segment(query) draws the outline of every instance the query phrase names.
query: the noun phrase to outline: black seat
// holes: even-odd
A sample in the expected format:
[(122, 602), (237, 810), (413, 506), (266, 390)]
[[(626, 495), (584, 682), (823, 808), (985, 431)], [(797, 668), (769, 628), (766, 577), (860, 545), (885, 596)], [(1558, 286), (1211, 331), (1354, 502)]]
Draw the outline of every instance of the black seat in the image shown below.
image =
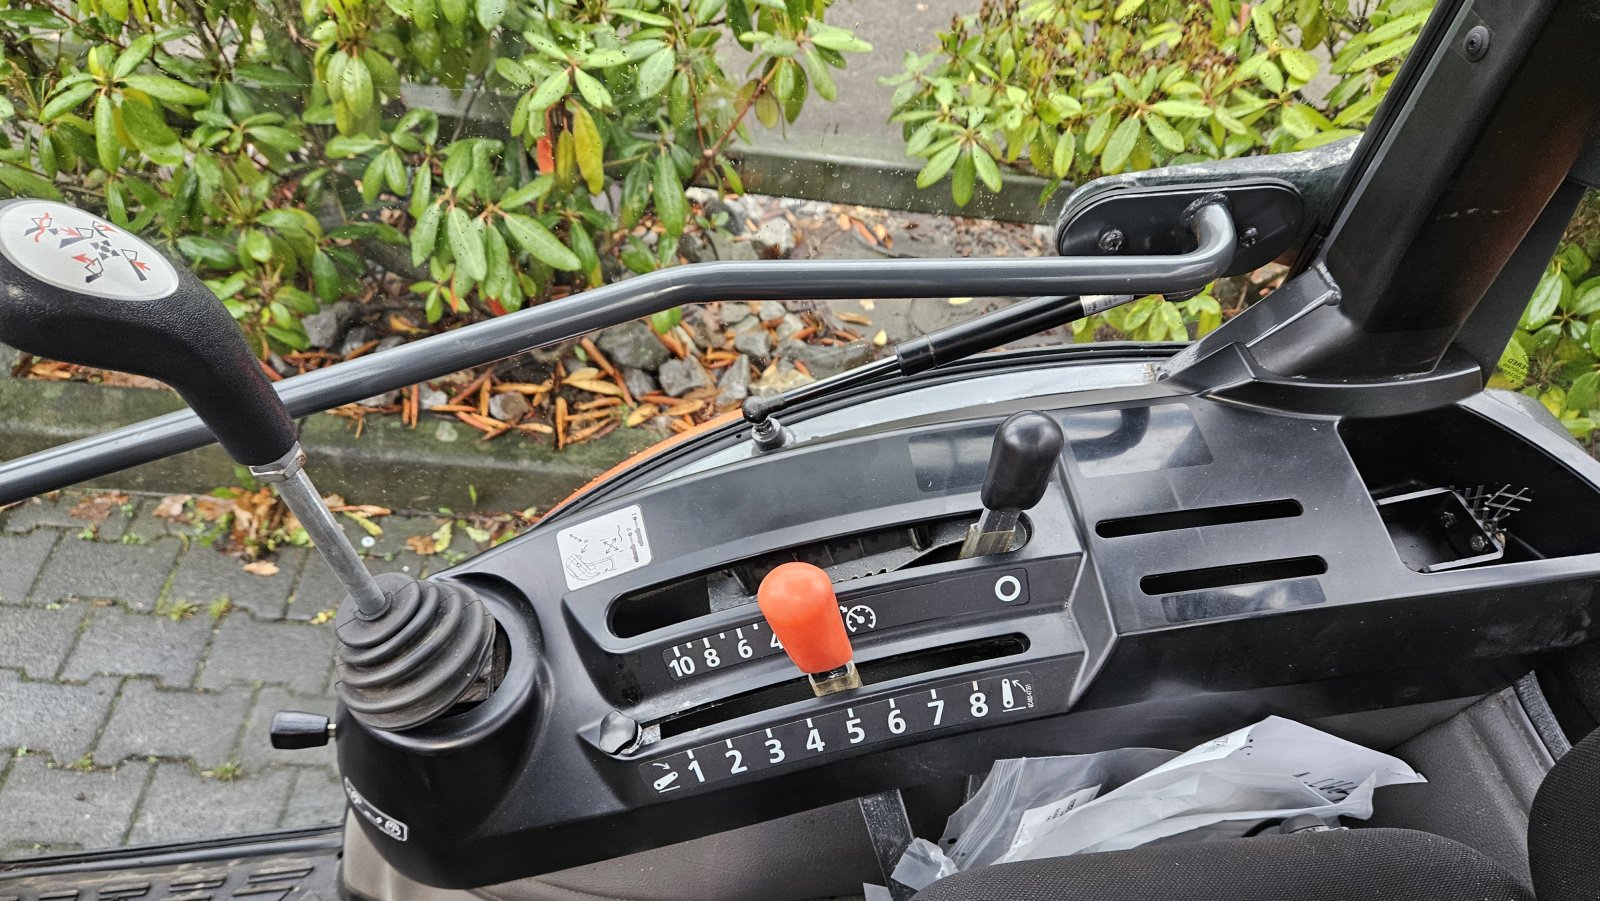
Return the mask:
[(1485, 855), (1458, 842), (1420, 831), (1397, 829), (1357, 829), (1190, 844), (1162, 845), (993, 866), (945, 878), (916, 895), (916, 901), (1230, 901), (1528, 901), (1571, 901), (1600, 898), (1600, 734), (1597, 730), (1573, 748), (1545, 775), (1530, 812), (1529, 855), (1534, 891)]

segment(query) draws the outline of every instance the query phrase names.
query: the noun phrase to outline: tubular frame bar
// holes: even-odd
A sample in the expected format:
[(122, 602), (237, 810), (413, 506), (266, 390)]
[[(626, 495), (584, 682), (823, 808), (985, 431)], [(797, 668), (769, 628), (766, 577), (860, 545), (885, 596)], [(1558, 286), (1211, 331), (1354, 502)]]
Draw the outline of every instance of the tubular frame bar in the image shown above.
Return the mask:
[[(298, 418), (634, 320), (681, 304), (722, 300), (825, 300), (864, 297), (895, 299), (931, 297), (1117, 294), (1176, 294), (1198, 290), (1225, 272), (1238, 245), (1234, 225), (1224, 203), (1209, 203), (1195, 210), (1190, 224), (1198, 244), (1192, 252), (1168, 256), (1134, 256), (909, 260), (794, 260), (701, 263), (662, 270), (423, 339), (396, 348), (287, 379), (273, 385), (293, 417)], [(192, 411), (183, 410), (48, 449), (0, 464), (0, 503), (12, 502), (211, 444), (216, 439)]]

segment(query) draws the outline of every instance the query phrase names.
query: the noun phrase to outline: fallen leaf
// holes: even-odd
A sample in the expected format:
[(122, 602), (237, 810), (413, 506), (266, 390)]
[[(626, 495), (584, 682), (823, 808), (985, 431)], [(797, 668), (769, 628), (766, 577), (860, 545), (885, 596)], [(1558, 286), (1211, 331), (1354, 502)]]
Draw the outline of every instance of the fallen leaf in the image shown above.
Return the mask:
[(880, 329), (874, 336), (872, 340), (873, 345), (881, 347), (887, 345), (888, 337), (885, 330)]
[(596, 378), (589, 378), (577, 379), (569, 376), (565, 384), (569, 387), (604, 395), (621, 397), (622, 389), (613, 383), (602, 381)]
[(625, 424), (629, 427), (635, 427), (654, 416), (659, 412), (659, 408), (653, 404), (646, 403), (636, 408), (626, 417)]
[(154, 516), (169, 520), (178, 521), (187, 520), (186, 504), (192, 499), (192, 495), (184, 494), (165, 496), (157, 505), (153, 512)]
[(69, 510), (69, 516), (98, 524), (104, 523), (114, 509), (128, 502), (128, 495), (120, 492), (110, 492), (86, 496)]
[(598, 377), (601, 373), (600, 369), (593, 367), (583, 367), (567, 373), (566, 380), (569, 383), (575, 380), (589, 380)]
[(274, 562), (262, 560), (249, 563), (243, 566), (243, 570), (247, 573), (263, 577), (276, 575), (280, 572), (280, 568)]
[(949, 305), (956, 306), (964, 305), (971, 302), (975, 298), (971, 297), (953, 297), (948, 299)]
[(872, 320), (864, 315), (847, 312), (841, 312), (835, 315), (839, 320), (850, 323), (864, 326), (872, 324)]
[(435, 554), (437, 550), (436, 543), (431, 535), (415, 535), (406, 539), (405, 544), (409, 549), (422, 556), (427, 556)]

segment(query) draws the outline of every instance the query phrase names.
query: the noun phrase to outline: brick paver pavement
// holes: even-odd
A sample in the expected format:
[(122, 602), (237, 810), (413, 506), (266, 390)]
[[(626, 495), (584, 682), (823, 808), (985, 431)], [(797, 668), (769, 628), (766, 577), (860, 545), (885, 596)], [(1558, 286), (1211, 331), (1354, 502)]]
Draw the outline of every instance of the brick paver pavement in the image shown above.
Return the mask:
[[(0, 858), (194, 839), (328, 823), (343, 815), (333, 747), (279, 752), (267, 745), (267, 723), (276, 710), (295, 709), (327, 713), (333, 709), (332, 623), (313, 624), (316, 614), (336, 605), (340, 591), (320, 560), (303, 548), (279, 552), (275, 576), (249, 575), (241, 562), (206, 545), (198, 530), (154, 517), (156, 498), (136, 495), (95, 529), (67, 513), (83, 494), (68, 492), (56, 499), (31, 501), (0, 514)], [(424, 574), (431, 561), (403, 550), (403, 537), (433, 531), (431, 518), (386, 517), (384, 537), (366, 549), (375, 568)]]

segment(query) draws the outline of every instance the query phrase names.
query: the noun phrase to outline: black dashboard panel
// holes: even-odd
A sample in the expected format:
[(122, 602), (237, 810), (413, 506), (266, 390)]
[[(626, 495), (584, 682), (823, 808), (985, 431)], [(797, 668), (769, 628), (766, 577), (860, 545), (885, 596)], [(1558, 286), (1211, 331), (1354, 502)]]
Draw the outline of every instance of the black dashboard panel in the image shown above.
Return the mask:
[[(504, 626), (513, 656), (504, 685), (480, 706), (403, 734), (373, 733), (341, 715), (340, 761), (373, 817), (405, 824), (407, 853), (393, 858), (407, 874), (434, 885), (466, 887), (565, 868), (876, 792), (985, 770), (994, 758), (1198, 740), (1282, 708), (1333, 713), (1467, 694), (1525, 667), (1527, 657), (1592, 635), (1600, 547), (1551, 537), (1550, 520), (1582, 521), (1600, 511), (1596, 463), (1559, 435), (1485, 394), (1424, 422), (1352, 423), (1263, 412), (1151, 386), (1033, 400), (1062, 424), (1068, 443), (1044, 500), (1026, 515), (1026, 544), (1007, 554), (959, 561), (952, 542), (976, 516), (991, 434), (1017, 402), (874, 427), (599, 498), (445, 575), (474, 582)], [(753, 586), (767, 569), (789, 558), (817, 562), (833, 577), (865, 687), (815, 699), (753, 606)], [(1403, 559), (1377, 503), (1397, 492), (1518, 482), (1534, 486), (1534, 500), (1493, 527), (1506, 552), (1495, 561), (1438, 572), (1415, 572)], [(1443, 471), (1407, 456), (1432, 452), (1422, 435), (1471, 437)], [(376, 842), (396, 840), (367, 821)]]

